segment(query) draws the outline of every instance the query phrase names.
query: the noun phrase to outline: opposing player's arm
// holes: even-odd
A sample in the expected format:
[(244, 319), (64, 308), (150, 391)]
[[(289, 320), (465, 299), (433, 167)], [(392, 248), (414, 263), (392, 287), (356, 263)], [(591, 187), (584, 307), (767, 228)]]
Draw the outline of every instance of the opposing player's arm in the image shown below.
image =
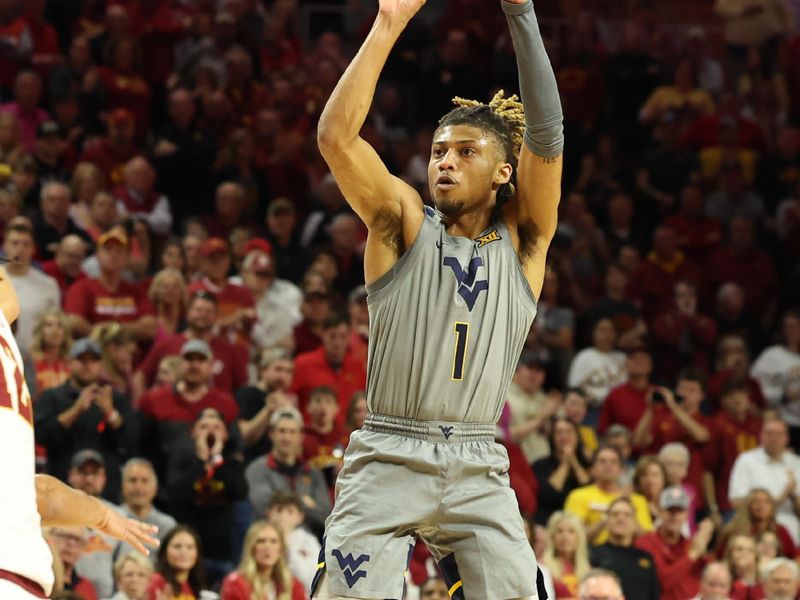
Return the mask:
[(508, 22), (517, 58), (521, 93), (525, 114), (525, 134), (518, 164), (516, 197), (503, 212), (504, 216), (512, 231), (516, 231), (516, 243), (523, 270), (532, 292), (537, 299), (543, 284), (547, 252), (557, 227), (557, 213), (561, 192), (563, 137), (563, 115), (555, 77), (543, 43), (531, 0), (500, 0)]
[(157, 532), (157, 527), (124, 517), (95, 498), (75, 489), (48, 475), (35, 475), (37, 505), (43, 527), (72, 526), (81, 526), (90, 527), (126, 542), (144, 554), (150, 554), (146, 546), (155, 547), (160, 543), (154, 536)]
[(368, 251), (377, 244), (397, 256), (402, 253), (402, 224), (418, 212), (418, 223), (422, 221), (422, 202), (417, 191), (398, 178), (391, 175), (376, 152), (359, 134), (370, 109), (380, 73), (393, 46), (409, 21), (426, 0), (381, 0), (379, 13), (367, 38), (338, 83), (324, 109), (318, 127), (318, 144), (322, 154), (347, 201), (369, 229)]

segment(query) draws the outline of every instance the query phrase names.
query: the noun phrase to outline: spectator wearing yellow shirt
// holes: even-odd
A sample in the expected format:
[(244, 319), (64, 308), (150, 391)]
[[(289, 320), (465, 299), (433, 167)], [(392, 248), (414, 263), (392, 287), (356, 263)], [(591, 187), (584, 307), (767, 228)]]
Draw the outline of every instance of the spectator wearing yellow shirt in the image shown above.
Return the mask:
[(641, 109), (639, 115), (641, 121), (646, 124), (654, 123), (663, 115), (668, 112), (675, 112), (679, 117), (680, 121), (690, 122), (695, 118), (710, 115), (715, 111), (715, 104), (710, 94), (696, 86), (696, 78), (691, 63), (687, 60), (683, 60), (675, 68), (672, 85), (663, 85), (656, 88), (650, 95)]
[[(567, 498), (565, 505), (565, 511), (573, 514), (581, 520), (587, 529), (587, 537), (592, 544), (602, 544), (608, 539), (608, 533), (606, 525), (608, 507), (613, 500), (626, 494), (626, 490), (619, 484), (623, 469), (623, 462), (619, 451), (611, 446), (601, 445), (595, 453), (591, 468), (591, 473), (594, 483), (573, 490)], [(634, 506), (639, 533), (651, 531), (653, 526), (646, 499), (638, 493), (630, 493), (629, 496)]]

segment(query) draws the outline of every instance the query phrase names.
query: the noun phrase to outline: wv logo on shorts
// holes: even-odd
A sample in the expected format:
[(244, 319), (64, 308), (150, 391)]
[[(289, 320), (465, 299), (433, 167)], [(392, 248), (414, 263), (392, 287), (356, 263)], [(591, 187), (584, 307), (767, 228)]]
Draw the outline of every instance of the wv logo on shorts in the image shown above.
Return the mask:
[(359, 579), (368, 575), (366, 569), (359, 569), (362, 564), (370, 561), (370, 555), (362, 554), (355, 558), (349, 552), (345, 557), (339, 549), (333, 549), (331, 553), (337, 560), (346, 580), (348, 587), (352, 588)]
[(439, 427), (443, 434), (446, 440), (452, 435), (453, 430), (453, 426), (439, 426)]
[(488, 280), (476, 280), (477, 272), (479, 268), (483, 266), (483, 262), (482, 257), (478, 256), (471, 259), (466, 270), (464, 270), (456, 257), (447, 256), (443, 260), (443, 265), (451, 268), (459, 285), (458, 292), (465, 302), (471, 312), (481, 292), (488, 289)]

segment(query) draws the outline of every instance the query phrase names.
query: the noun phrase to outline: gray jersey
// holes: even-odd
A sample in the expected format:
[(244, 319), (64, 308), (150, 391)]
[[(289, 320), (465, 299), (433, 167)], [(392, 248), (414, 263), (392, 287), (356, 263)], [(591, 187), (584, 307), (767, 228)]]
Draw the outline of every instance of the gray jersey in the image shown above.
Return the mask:
[(499, 219), (475, 240), (448, 235), (439, 213), (426, 206), (423, 224), (415, 242), (390, 271), (367, 287), (370, 321), (367, 396), (369, 410), (374, 413), (424, 420), (478, 422), (496, 422), (499, 418), (509, 384), (536, 311), (536, 303), (525, 278), (505, 224)]

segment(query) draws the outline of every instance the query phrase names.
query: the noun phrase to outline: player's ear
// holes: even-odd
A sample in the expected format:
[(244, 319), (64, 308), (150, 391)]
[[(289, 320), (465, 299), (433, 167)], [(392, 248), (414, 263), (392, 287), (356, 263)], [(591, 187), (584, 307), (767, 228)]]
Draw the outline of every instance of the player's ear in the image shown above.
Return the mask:
[(500, 163), (495, 172), (494, 183), (499, 186), (507, 183), (510, 181), (513, 171), (513, 166), (509, 163)]

